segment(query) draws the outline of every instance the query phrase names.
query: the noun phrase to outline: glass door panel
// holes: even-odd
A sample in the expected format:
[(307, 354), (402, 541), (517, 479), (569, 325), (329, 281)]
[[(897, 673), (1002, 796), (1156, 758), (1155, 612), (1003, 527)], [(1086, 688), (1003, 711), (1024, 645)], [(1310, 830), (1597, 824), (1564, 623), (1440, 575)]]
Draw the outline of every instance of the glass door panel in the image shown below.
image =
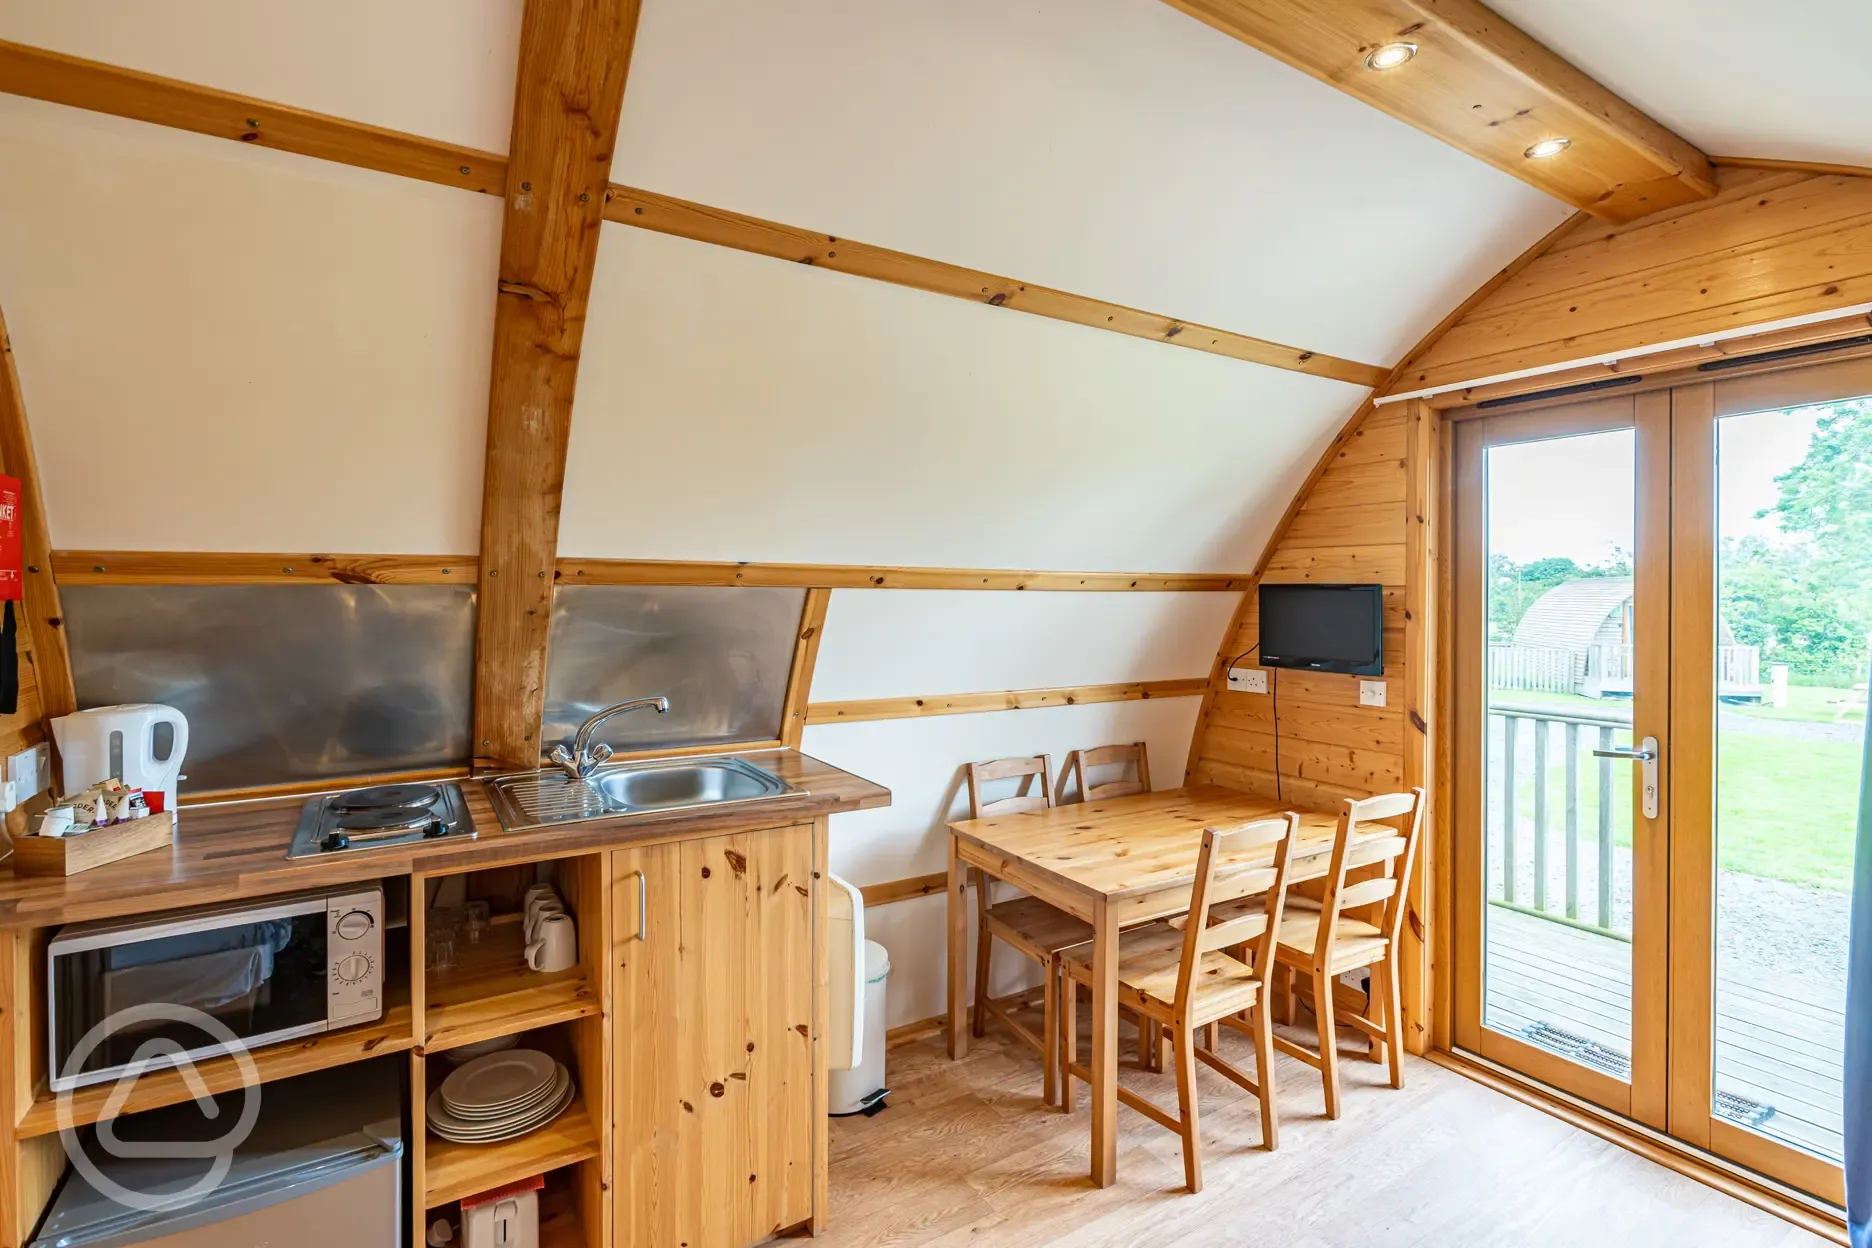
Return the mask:
[(1632, 767), (1594, 753), (1631, 747), (1634, 638), (1635, 432), (1617, 429), (1557, 439), (1492, 446), (1488, 450), (1488, 646), (1486, 798), (1487, 907), (1484, 927), (1483, 1016), (1485, 1026), (1629, 1083), (1632, 1051)]
[[(1464, 1047), (1625, 1115), (1660, 1126), (1664, 1115), (1664, 822), (1656, 763), (1663, 751), (1669, 602), (1668, 487), (1668, 401), (1626, 398), (1521, 415), (1467, 420), (1457, 427), (1456, 472), (1457, 936), (1456, 1042)], [(1654, 765), (1634, 760), (1647, 747)]]
[(1841, 1157), (1844, 1012), (1853, 855), (1866, 717), (1868, 637), (1872, 635), (1872, 483), (1864, 466), (1872, 444), (1872, 400), (1725, 416), (1716, 421), (1717, 614), (1714, 643), (1714, 1005), (1712, 1118), (1836, 1164)]

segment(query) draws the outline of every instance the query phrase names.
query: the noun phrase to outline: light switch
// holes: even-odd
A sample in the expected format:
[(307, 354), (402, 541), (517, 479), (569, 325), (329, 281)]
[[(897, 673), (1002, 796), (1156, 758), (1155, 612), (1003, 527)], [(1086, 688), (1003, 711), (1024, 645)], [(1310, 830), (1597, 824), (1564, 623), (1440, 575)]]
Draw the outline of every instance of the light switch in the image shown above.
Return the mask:
[(1233, 691), (1264, 694), (1268, 692), (1268, 679), (1266, 670), (1258, 668), (1231, 668), (1228, 675), (1228, 688)]
[(1359, 690), (1359, 705), (1369, 707), (1385, 707), (1387, 703), (1387, 683), (1380, 680), (1361, 680)]

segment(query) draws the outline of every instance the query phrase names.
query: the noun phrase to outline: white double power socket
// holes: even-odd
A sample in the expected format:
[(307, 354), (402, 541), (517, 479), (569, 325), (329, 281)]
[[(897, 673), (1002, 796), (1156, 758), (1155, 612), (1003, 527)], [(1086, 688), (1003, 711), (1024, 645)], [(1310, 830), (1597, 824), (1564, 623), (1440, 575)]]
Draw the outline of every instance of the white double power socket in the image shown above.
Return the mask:
[(1267, 670), (1260, 668), (1242, 668), (1238, 667), (1229, 669), (1228, 678), (1228, 688), (1232, 691), (1264, 694), (1268, 692), (1268, 679)]

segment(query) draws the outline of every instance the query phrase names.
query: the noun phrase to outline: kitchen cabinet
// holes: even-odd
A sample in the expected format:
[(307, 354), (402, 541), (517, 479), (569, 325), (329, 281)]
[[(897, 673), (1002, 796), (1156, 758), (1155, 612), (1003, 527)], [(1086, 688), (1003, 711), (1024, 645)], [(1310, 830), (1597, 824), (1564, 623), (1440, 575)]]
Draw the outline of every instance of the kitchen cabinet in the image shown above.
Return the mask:
[(823, 999), (816, 934), (823, 931), (823, 821), (616, 850), (611, 856), (615, 1248), (743, 1248), (822, 1216), (824, 1097), (820, 1053)]

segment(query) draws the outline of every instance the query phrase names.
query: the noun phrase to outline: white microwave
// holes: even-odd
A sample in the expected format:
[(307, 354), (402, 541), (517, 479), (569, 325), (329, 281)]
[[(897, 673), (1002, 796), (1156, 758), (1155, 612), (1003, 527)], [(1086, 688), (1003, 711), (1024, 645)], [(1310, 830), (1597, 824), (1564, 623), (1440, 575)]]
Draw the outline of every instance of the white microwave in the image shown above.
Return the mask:
[(239, 1050), (245, 1050), (377, 1019), (382, 1016), (384, 899), (381, 885), (183, 911), (150, 918), (66, 925), (48, 947), (47, 1008), (52, 1090), (61, 1091)]

